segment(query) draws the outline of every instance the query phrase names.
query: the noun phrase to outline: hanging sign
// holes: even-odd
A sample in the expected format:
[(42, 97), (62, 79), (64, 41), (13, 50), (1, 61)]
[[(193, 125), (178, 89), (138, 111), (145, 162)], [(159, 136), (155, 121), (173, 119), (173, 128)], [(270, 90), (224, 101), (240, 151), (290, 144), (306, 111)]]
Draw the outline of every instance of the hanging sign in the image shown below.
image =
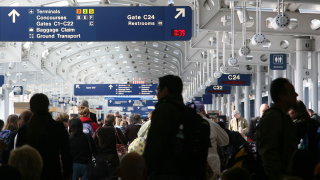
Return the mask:
[(273, 70), (286, 70), (287, 64), (287, 55), (285, 54), (270, 54), (270, 69)]

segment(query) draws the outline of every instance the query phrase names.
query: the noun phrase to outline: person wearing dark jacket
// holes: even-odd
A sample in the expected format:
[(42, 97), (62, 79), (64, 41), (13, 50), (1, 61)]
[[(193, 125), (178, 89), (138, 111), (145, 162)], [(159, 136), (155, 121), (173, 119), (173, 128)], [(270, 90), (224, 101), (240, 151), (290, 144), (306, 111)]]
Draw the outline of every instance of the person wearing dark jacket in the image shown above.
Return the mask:
[[(69, 121), (69, 129), (70, 137), (69, 135), (70, 144), (70, 148), (73, 159), (73, 173), (72, 180), (79, 180), (80, 177), (81, 179), (82, 180), (88, 180), (87, 175), (88, 162), (92, 159), (92, 154), (98, 154), (98, 150), (96, 145), (93, 140), (93, 139), (90, 135), (86, 134), (83, 133), (83, 124), (80, 119), (73, 119)], [(92, 153), (91, 151), (92, 148)]]
[[(168, 180), (175, 179), (185, 179), (186, 176), (191, 179), (205, 179), (206, 175), (204, 170), (206, 165), (206, 161), (204, 164), (199, 164), (189, 167), (185, 166), (182, 161), (176, 159), (174, 148), (176, 143), (175, 139), (179, 128), (181, 118), (181, 111), (178, 106), (167, 101), (173, 101), (182, 106), (185, 106), (182, 98), (183, 84), (180, 77), (172, 75), (167, 75), (159, 78), (159, 83), (157, 89), (157, 95), (159, 102), (157, 103), (152, 115), (151, 126), (149, 131), (144, 153), (143, 156), (145, 158), (149, 176), (153, 179), (161, 180), (163, 179)], [(187, 168), (191, 168), (194, 170), (185, 172)]]
[(312, 110), (313, 109), (308, 109), (308, 112), (311, 118), (312, 119), (316, 120), (318, 122), (317, 125), (320, 126), (320, 119), (319, 115)]
[(260, 111), (260, 116), (258, 116), (254, 118), (253, 117), (250, 121), (249, 128), (249, 130), (247, 134), (248, 138), (252, 139), (255, 143), (256, 142), (257, 136), (256, 132), (256, 128), (264, 112), (268, 109), (269, 109), (269, 106), (267, 104), (263, 104), (260, 106), (259, 113)]
[[(313, 119), (311, 119), (306, 108), (306, 107), (302, 101), (298, 100), (295, 106), (294, 106), (290, 109), (288, 113), (293, 121), (294, 125), (296, 129), (297, 136), (296, 140), (297, 146), (300, 144), (300, 140), (302, 139), (305, 147), (316, 157), (317, 155), (317, 151), (316, 153), (317, 147), (316, 137), (318, 126), (317, 127), (317, 123), (318, 122)], [(306, 140), (307, 142), (306, 136), (308, 139), (308, 144), (307, 144)]]
[(107, 114), (105, 117), (105, 126), (102, 127), (97, 130), (94, 134), (93, 138), (96, 143), (98, 146), (98, 150), (99, 156), (103, 159), (108, 161), (111, 165), (111, 173), (112, 177), (108, 180), (117, 180), (117, 174), (116, 170), (120, 163), (116, 147), (116, 144), (120, 144), (127, 145), (128, 141), (124, 136), (120, 129), (114, 127), (115, 116), (112, 114)]
[[(64, 126), (60, 123), (53, 120), (51, 115), (48, 111), (50, 102), (46, 95), (38, 93), (31, 97), (30, 102), (30, 109), (33, 114), (29, 121), (27, 125), (20, 127), (18, 131), (17, 143), (17, 147), (21, 147), (25, 144), (29, 145), (36, 149), (40, 154), (43, 160), (43, 167), (41, 176), (41, 180), (53, 180), (70, 179), (72, 174), (72, 155), (70, 151), (70, 146), (69, 141), (68, 134)], [(62, 168), (59, 164), (62, 163)], [(60, 161), (60, 155), (61, 157), (61, 162)]]
[[(92, 121), (93, 122), (97, 123), (97, 118), (95, 113), (90, 112), (90, 116), (89, 117)], [(89, 110), (89, 104), (87, 100), (82, 100), (81, 105), (87, 107)]]
[(130, 126), (128, 126), (125, 130), (124, 134), (127, 139), (129, 142), (130, 143), (135, 139), (137, 138), (137, 135), (141, 127), (141, 117), (140, 115), (135, 113), (131, 115), (129, 120), (130, 122)]

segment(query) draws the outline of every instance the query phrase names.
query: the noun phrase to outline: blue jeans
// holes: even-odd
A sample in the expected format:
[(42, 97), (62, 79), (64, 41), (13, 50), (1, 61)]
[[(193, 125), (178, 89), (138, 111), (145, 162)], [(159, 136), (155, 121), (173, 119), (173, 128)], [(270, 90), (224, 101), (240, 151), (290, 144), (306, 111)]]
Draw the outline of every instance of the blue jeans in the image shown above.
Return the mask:
[(73, 163), (73, 173), (72, 180), (79, 180), (80, 177), (81, 179), (82, 180), (90, 180), (87, 177), (87, 171), (88, 165), (84, 164)]

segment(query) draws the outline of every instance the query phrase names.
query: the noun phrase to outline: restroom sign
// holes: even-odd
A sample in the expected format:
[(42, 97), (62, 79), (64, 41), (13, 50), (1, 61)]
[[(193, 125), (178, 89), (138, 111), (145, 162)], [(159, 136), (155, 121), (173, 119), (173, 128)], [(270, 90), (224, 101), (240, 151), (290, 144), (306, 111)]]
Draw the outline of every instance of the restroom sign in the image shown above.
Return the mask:
[(273, 70), (286, 70), (287, 59), (287, 55), (285, 54), (271, 54), (270, 57), (270, 69)]

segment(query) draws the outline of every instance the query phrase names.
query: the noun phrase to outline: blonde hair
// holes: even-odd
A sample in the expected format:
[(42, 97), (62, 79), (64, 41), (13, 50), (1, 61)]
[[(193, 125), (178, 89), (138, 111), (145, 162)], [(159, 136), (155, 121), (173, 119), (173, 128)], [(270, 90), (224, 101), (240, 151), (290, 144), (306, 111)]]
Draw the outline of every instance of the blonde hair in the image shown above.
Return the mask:
[(57, 116), (56, 121), (61, 122), (68, 122), (69, 118), (69, 115), (67, 113), (63, 113), (61, 114), (60, 114)]
[(122, 120), (122, 119), (117, 117), (115, 120), (116, 124), (116, 125), (120, 126), (120, 124)]
[(89, 113), (90, 115), (90, 112), (88, 108), (88, 107), (80, 105), (79, 107), (78, 105), (78, 113), (80, 117), (87, 117), (88, 115)]
[(153, 111), (152, 111), (148, 114), (148, 118), (151, 119)]
[(120, 126), (125, 127), (127, 125), (125, 121), (121, 121)]
[(41, 157), (38, 151), (30, 146), (29, 145), (25, 145), (21, 147), (11, 151), (9, 161), (9, 165), (14, 167), (19, 170), (22, 176), (22, 180), (39, 180), (42, 172), (43, 162)]

